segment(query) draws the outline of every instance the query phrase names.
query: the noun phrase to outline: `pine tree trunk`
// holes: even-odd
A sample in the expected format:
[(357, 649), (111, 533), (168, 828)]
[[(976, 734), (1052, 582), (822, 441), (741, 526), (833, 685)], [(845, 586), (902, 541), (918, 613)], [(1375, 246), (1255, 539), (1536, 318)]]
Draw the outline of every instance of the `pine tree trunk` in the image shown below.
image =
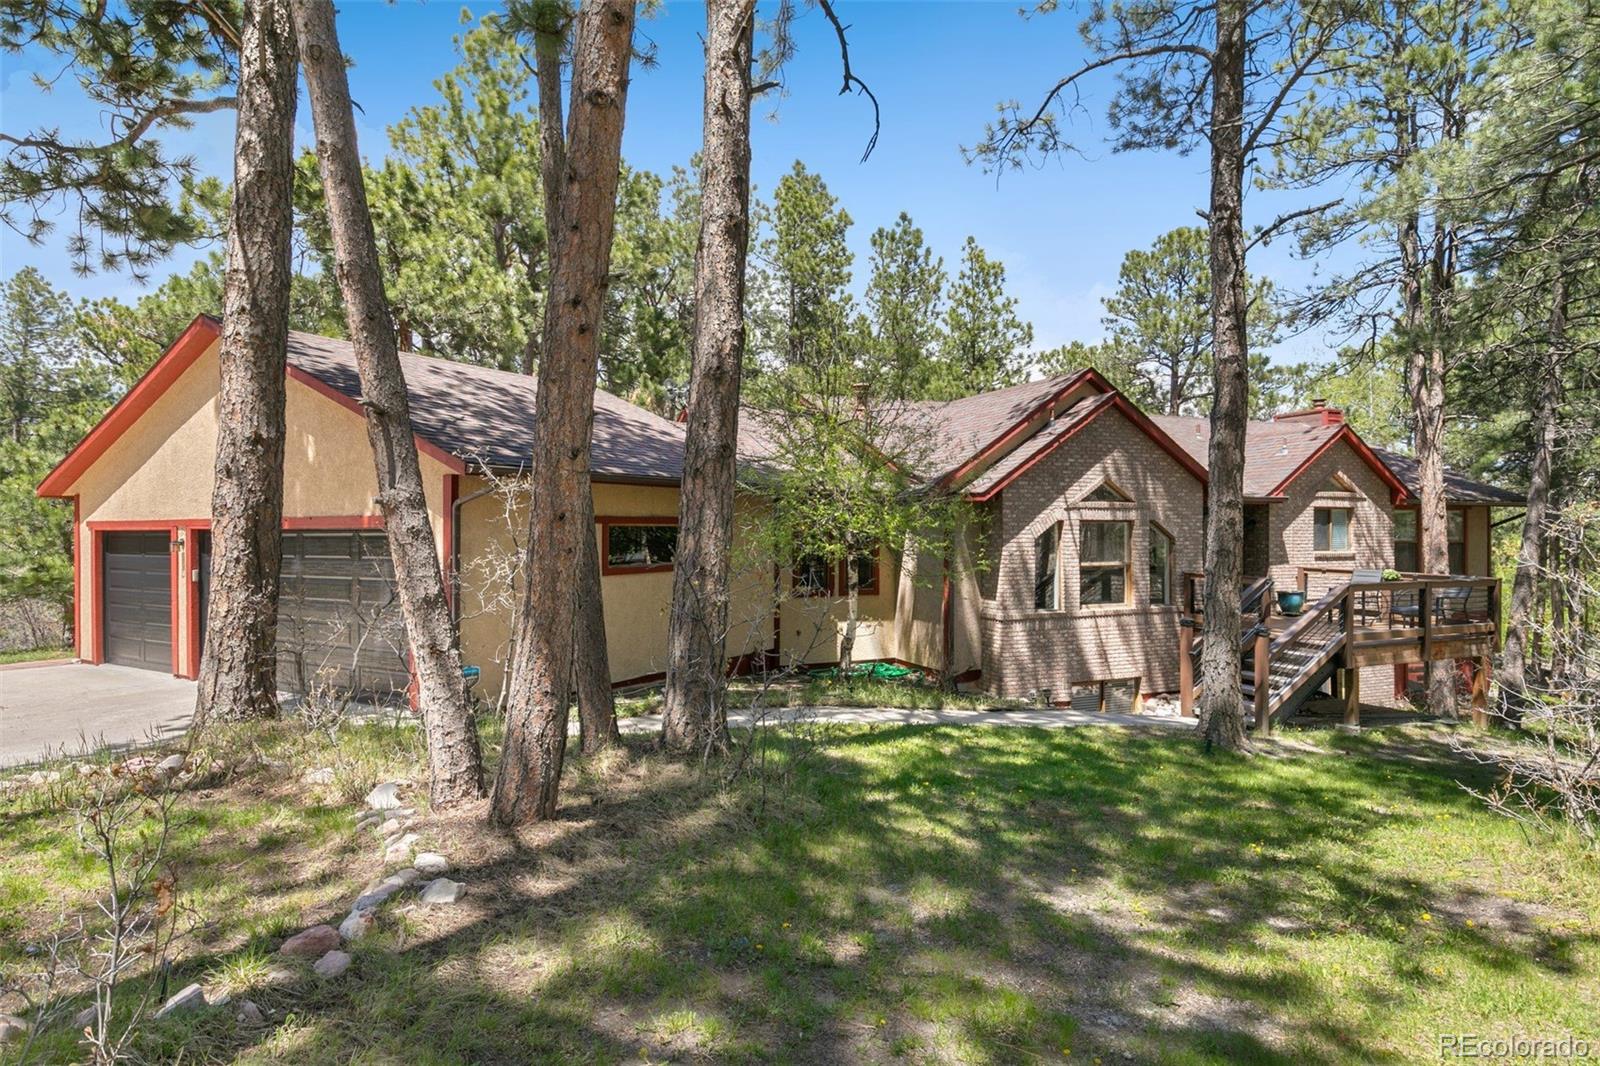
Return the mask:
[(848, 682), (854, 661), (854, 647), (858, 633), (859, 615), (859, 587), (858, 578), (854, 567), (847, 564), (847, 613), (845, 629), (840, 642), (839, 667), (840, 679)]
[(317, 157), (326, 200), (338, 282), (361, 384), (362, 404), (376, 468), (378, 495), (414, 666), (430, 764), (430, 800), (436, 808), (483, 795), (481, 754), (462, 672), (458, 636), (444, 588), (443, 573), (427, 507), (405, 382), (390, 319), (364, 184), (343, 54), (338, 43), (332, 0), (293, 0), (294, 16), (315, 129)]
[[(1414, 447), (1418, 464), (1419, 492), (1419, 554), (1424, 573), (1448, 574), (1448, 518), (1444, 478), (1444, 442), (1446, 391), (1445, 335), (1449, 319), (1447, 302), (1453, 276), (1447, 261), (1452, 243), (1446, 229), (1436, 221), (1430, 258), (1430, 281), (1426, 293), (1428, 320), (1427, 337), (1414, 344), (1411, 357)], [(1453, 660), (1435, 660), (1425, 664), (1426, 702), (1429, 713), (1444, 718), (1456, 717), (1456, 676)]]
[[(580, 749), (590, 754), (620, 740), (610, 673), (598, 555), (594, 537), (594, 514), (591, 484), (581, 493), (584, 510), (581, 526), (590, 533), (582, 542), (583, 553), (577, 576), (577, 626), (574, 667), (580, 723)], [(540, 173), (548, 240), (549, 275), (553, 280), (556, 249), (554, 229), (560, 208), (562, 177), (567, 167), (561, 84), (562, 56), (570, 16), (565, 5), (557, 0), (539, 0), (533, 11), (535, 28), (536, 82), (540, 127)], [(534, 370), (530, 357), (525, 362), (525, 373)], [(530, 356), (534, 346), (530, 343), (524, 357)]]
[(1545, 360), (1533, 418), (1534, 446), (1527, 500), (1505, 634), (1499, 678), (1503, 718), (1510, 724), (1519, 726), (1527, 703), (1529, 629), (1535, 604), (1551, 477), (1552, 460), (1557, 440), (1557, 416), (1566, 343), (1566, 330), (1569, 277), (1563, 269), (1554, 280)]
[(753, 0), (712, 0), (708, 3), (702, 163), (701, 224), (695, 264), (694, 341), (671, 616), (663, 720), (663, 744), (673, 751), (706, 751), (726, 743), (726, 640), (729, 606), (729, 577), (735, 489), (737, 420), (745, 339), (744, 298), (749, 225), (751, 68), (754, 13)]
[(633, 0), (594, 0), (579, 9), (573, 62), (572, 105), (557, 223), (552, 229), (552, 268), (542, 360), (539, 367), (524, 594), (520, 608), (508, 699), (505, 744), (493, 791), (492, 817), (506, 826), (549, 817), (555, 812), (565, 749), (577, 630), (577, 586), (585, 552), (581, 538), (594, 536), (584, 499), (590, 490), (588, 472), (600, 322), (609, 268), (635, 10)]
[(204, 656), (201, 665), (194, 722), (196, 729), (213, 720), (238, 720), (276, 716), (276, 627), (280, 568), (285, 419), (287, 329), (290, 304), (294, 110), (296, 105), (296, 52), (289, 0), (265, 0), (244, 5), (239, 67), (234, 192), (228, 227), (211, 537), (214, 547)]
[(1209, 749), (1246, 750), (1240, 667), (1240, 589), (1242, 569), (1244, 452), (1248, 413), (1245, 246), (1242, 212), (1244, 170), (1243, 125), (1246, 16), (1243, 0), (1219, 0), (1212, 74), (1210, 244), (1214, 379), (1209, 450), (1208, 513), (1206, 526), (1202, 682), (1198, 727)]

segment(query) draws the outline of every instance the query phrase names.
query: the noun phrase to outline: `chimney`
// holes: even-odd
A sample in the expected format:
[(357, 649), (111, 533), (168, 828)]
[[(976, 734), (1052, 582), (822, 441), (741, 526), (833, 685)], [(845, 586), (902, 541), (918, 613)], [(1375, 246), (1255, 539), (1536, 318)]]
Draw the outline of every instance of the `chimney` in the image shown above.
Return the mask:
[(1274, 421), (1284, 422), (1305, 423), (1324, 426), (1337, 425), (1344, 423), (1344, 414), (1340, 409), (1329, 406), (1326, 398), (1317, 398), (1312, 401), (1312, 407), (1274, 415)]

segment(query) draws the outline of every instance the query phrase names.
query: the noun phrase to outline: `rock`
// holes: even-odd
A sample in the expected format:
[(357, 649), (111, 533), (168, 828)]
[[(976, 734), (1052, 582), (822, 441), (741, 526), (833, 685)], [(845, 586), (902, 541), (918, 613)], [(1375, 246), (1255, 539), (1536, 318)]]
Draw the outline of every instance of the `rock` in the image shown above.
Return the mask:
[(135, 756), (123, 762), (120, 768), (127, 774), (134, 775), (144, 772), (154, 766), (154, 760), (148, 756)]
[(465, 884), (441, 877), (430, 882), (423, 888), (420, 897), (422, 903), (432, 905), (449, 905), (458, 902), (465, 893)]
[(86, 763), (79, 763), (76, 768), (77, 772), (80, 777), (86, 777), (91, 776), (95, 773), (97, 768), (94, 765)]
[(243, 1026), (258, 1026), (264, 1024), (266, 1020), (264, 1013), (258, 1005), (249, 1000), (241, 1000), (234, 1014), (236, 1022)]
[(159, 776), (171, 778), (184, 770), (185, 758), (181, 753), (176, 753), (161, 760), (155, 767), (155, 771)]
[(352, 958), (349, 954), (338, 950), (331, 950), (324, 955), (314, 964), (313, 969), (316, 974), (323, 978), (334, 978), (343, 974), (350, 966)]
[(23, 1039), (29, 1028), (29, 1022), (17, 1016), (6, 1014), (0, 1014), (0, 1045)]
[(411, 827), (413, 823), (409, 820), (390, 817), (377, 826), (377, 835), (386, 838), (396, 838)]
[(291, 968), (280, 966), (274, 966), (269, 968), (263, 976), (262, 983), (266, 986), (280, 988), (294, 985), (300, 981), (301, 975)]
[(74, 1015), (71, 1024), (75, 1032), (80, 1032), (84, 1029), (94, 1025), (97, 1020), (97, 1008), (92, 1005), (81, 1010)]
[(370, 909), (358, 909), (352, 911), (340, 925), (338, 931), (343, 941), (352, 942), (362, 939), (375, 923), (376, 917), (374, 910)]
[(319, 956), (337, 947), (341, 943), (338, 930), (328, 924), (321, 924), (302, 931), (289, 938), (279, 947), (279, 953), (287, 956), (310, 957)]
[(156, 1012), (155, 1017), (160, 1018), (173, 1013), (202, 1008), (208, 1005), (202, 987), (199, 983), (192, 983), (174, 995)]
[(368, 886), (352, 905), (352, 912), (375, 910), (401, 889), (416, 881), (420, 875), (415, 869), (406, 869), (384, 878), (376, 883)]
[(399, 792), (403, 785), (399, 782), (385, 782), (377, 785), (366, 795), (365, 800), (368, 807), (375, 810), (390, 811), (402, 807)]
[(387, 845), (384, 856), (386, 862), (400, 861), (409, 858), (413, 847), (419, 838), (417, 833), (408, 832)]
[(370, 828), (374, 828), (385, 819), (382, 812), (366, 811), (357, 817), (355, 823), (356, 831), (363, 831)]
[(323, 785), (332, 784), (335, 779), (335, 771), (330, 767), (320, 767), (307, 770), (300, 776), (303, 783), (314, 785)]
[(413, 868), (421, 874), (437, 877), (448, 872), (451, 864), (445, 856), (432, 852), (423, 852), (414, 857)]

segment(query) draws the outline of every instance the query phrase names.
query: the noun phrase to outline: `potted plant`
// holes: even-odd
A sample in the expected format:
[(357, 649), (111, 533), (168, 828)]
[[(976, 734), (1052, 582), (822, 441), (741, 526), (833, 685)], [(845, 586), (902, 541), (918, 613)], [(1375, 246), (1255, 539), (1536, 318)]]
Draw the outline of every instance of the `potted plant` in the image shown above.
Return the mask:
[(1297, 588), (1280, 590), (1276, 594), (1279, 610), (1282, 615), (1291, 617), (1299, 615), (1303, 610), (1305, 602), (1305, 592)]

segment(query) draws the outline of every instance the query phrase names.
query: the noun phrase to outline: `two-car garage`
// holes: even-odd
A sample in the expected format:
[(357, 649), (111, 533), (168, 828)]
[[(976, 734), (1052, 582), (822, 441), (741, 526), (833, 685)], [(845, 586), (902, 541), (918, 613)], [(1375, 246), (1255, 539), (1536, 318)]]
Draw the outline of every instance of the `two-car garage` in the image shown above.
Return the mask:
[[(318, 687), (370, 698), (389, 698), (404, 694), (409, 682), (405, 637), (384, 533), (367, 530), (297, 530), (284, 532), (277, 647), (279, 688), (302, 694)], [(188, 625), (204, 626), (209, 584), (209, 532), (199, 528), (183, 530), (107, 530), (98, 534), (101, 632), (100, 660), (114, 664), (177, 673), (179, 624), (176, 590), (192, 581), (196, 593), (186, 619)], [(192, 558), (191, 574), (180, 573), (184, 558)], [(196, 633), (197, 650), (204, 633)]]

